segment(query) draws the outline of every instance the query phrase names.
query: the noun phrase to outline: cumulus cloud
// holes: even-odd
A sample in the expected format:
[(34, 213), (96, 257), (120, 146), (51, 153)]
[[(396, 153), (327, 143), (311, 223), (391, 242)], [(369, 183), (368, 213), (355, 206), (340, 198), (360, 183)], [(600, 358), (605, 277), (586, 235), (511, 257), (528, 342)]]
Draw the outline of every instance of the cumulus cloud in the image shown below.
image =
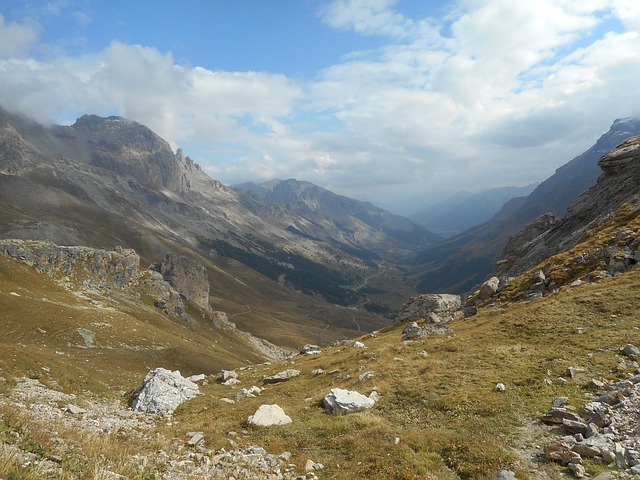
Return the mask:
[(73, 113), (121, 114), (147, 125), (203, 164), (212, 175), (227, 183), (293, 177), (308, 180), (347, 195), (383, 203), (405, 213), (458, 189), (475, 190), (512, 184), (521, 185), (542, 180), (560, 165), (590, 146), (615, 118), (640, 113), (640, 53), (640, 5), (634, 0), (540, 0), (534, 3), (505, 0), (458, 0), (445, 18), (410, 18), (399, 12), (399, 4), (392, 0), (334, 0), (320, 10), (320, 20), (332, 28), (385, 38), (387, 43), (378, 49), (351, 53), (307, 80), (292, 79), (278, 73), (225, 71), (177, 63), (170, 52), (162, 52), (153, 47), (114, 42), (103, 50), (76, 57), (65, 56), (36, 60), (25, 55), (36, 42), (38, 29), (28, 24), (6, 24), (0, 16), (0, 104), (12, 110), (73, 120)]
[(0, 13), (0, 58), (19, 56), (26, 54), (37, 39), (40, 29), (35, 23), (27, 24), (21, 24), (14, 22), (7, 23)]

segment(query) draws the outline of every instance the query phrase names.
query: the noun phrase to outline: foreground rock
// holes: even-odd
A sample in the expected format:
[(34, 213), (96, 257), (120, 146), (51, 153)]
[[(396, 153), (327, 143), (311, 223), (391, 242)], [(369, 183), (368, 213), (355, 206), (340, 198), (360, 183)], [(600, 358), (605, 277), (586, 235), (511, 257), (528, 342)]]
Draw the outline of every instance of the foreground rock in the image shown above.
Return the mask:
[(268, 426), (281, 425), (292, 423), (292, 419), (288, 416), (280, 406), (275, 404), (273, 405), (261, 405), (255, 413), (255, 414), (248, 417), (248, 423), (255, 426), (268, 427)]
[(179, 371), (172, 371), (161, 368), (157, 368), (148, 373), (140, 386), (134, 390), (131, 405), (134, 411), (139, 411), (158, 414), (170, 414), (181, 404), (186, 401), (195, 397), (199, 394), (199, 389), (198, 385), (182, 376)]
[(437, 323), (446, 322), (465, 316), (461, 310), (462, 303), (460, 295), (444, 294), (425, 294), (412, 298), (403, 305), (396, 318), (395, 323), (399, 324), (413, 321), (424, 320), (429, 323)]
[(591, 459), (596, 462), (606, 464), (611, 468), (621, 470), (630, 475), (640, 475), (640, 408), (640, 374), (611, 384), (608, 389), (599, 391), (596, 398), (582, 406), (576, 414), (563, 408), (553, 408), (542, 417), (545, 423), (559, 426), (566, 435), (561, 437), (555, 442), (545, 447), (545, 455), (548, 459), (568, 466), (575, 477), (580, 478), (585, 475), (584, 469), (577, 466), (581, 463), (583, 458)]
[(375, 398), (368, 397), (358, 392), (338, 388), (334, 388), (323, 400), (323, 404), (328, 413), (333, 414), (353, 413), (359, 410), (372, 408), (375, 403)]

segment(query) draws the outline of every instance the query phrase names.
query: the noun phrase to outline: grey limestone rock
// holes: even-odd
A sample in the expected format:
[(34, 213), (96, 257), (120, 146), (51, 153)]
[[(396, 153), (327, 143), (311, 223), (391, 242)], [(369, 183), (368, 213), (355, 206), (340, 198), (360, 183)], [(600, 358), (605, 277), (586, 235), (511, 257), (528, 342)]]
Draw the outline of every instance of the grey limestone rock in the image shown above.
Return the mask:
[(396, 318), (395, 323), (399, 324), (422, 319), (426, 319), (430, 314), (434, 314), (446, 321), (463, 316), (461, 296), (449, 294), (425, 294), (412, 298), (403, 305)]
[(375, 403), (375, 399), (366, 396), (356, 391), (351, 391), (339, 388), (335, 388), (327, 395), (326, 395), (323, 401), (324, 406), (328, 413), (334, 414), (351, 413), (355, 412), (359, 410), (372, 408)]
[(263, 427), (278, 425), (283, 425), (292, 423), (292, 419), (288, 416), (280, 406), (275, 404), (271, 405), (261, 405), (255, 413), (254, 415), (249, 416), (248, 421), (249, 424), (257, 426), (265, 426)]
[(151, 413), (163, 413), (170, 414), (181, 404), (186, 401), (193, 398), (199, 394), (199, 389), (198, 385), (183, 377), (179, 371), (172, 371), (162, 368), (157, 368), (148, 373), (140, 386), (134, 390), (131, 405), (134, 411), (141, 411)]

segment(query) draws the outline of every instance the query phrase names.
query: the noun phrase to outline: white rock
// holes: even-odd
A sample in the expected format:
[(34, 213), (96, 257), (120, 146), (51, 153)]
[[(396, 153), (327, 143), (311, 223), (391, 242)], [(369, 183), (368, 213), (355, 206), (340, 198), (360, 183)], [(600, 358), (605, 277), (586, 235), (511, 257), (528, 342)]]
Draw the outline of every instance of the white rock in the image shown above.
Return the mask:
[(188, 400), (193, 398), (199, 394), (199, 389), (198, 385), (181, 376), (180, 371), (172, 371), (161, 368), (157, 368), (148, 373), (142, 383), (133, 393), (132, 407), (134, 411), (142, 411), (150, 413), (172, 413), (179, 405)]
[(261, 405), (255, 413), (254, 415), (249, 416), (248, 421), (250, 424), (258, 426), (264, 426), (283, 425), (292, 423), (292, 419), (286, 415), (282, 408), (275, 404), (273, 405)]
[(504, 392), (506, 390), (506, 386), (502, 383), (497, 383), (495, 387), (495, 390), (499, 392)]
[(375, 405), (375, 400), (357, 392), (338, 388), (334, 388), (328, 395), (326, 395), (323, 401), (324, 406), (328, 413), (336, 414), (356, 412), (358, 410), (371, 408)]

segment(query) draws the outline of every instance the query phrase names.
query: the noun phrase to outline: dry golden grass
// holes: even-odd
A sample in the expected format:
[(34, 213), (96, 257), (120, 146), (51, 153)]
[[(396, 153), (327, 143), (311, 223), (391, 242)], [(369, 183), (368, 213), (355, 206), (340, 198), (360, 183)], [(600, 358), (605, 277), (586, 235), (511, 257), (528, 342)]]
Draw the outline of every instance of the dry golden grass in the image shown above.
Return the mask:
[[(613, 380), (632, 372), (619, 366), (619, 348), (626, 343), (640, 344), (639, 268), (614, 278), (576, 288), (562, 287), (558, 293), (530, 301), (481, 308), (476, 317), (451, 323), (454, 334), (401, 343), (401, 327), (389, 328), (372, 337), (364, 336), (365, 349), (342, 345), (326, 348), (322, 354), (266, 364), (254, 364), (246, 351), (234, 351), (226, 333), (201, 323), (193, 326), (173, 324), (143, 308), (134, 316), (134, 306), (107, 311), (77, 309), (82, 301), (16, 263), (2, 263), (0, 271), (0, 296), (7, 333), (0, 346), (0, 358), (5, 378), (21, 375), (38, 377), (45, 383), (57, 382), (70, 391), (90, 390), (110, 395), (135, 387), (148, 369), (160, 365), (189, 373), (212, 372), (232, 366), (249, 365), (239, 372), (241, 383), (237, 388), (214, 383), (200, 388), (204, 394), (178, 408), (171, 425), (161, 424), (157, 430), (164, 438), (183, 438), (187, 431), (204, 431), (208, 448), (229, 448), (230, 439), (242, 446), (257, 444), (276, 454), (289, 450), (301, 470), (309, 458), (326, 466), (321, 477), (340, 479), (370, 478), (389, 479), (490, 479), (503, 467), (517, 472), (519, 480), (561, 477), (562, 467), (531, 462), (531, 455), (539, 453), (548, 429), (537, 422), (556, 396), (567, 396), (574, 407), (583, 404), (590, 378)], [(120, 461), (132, 452), (147, 453), (158, 446), (132, 443), (123, 446), (110, 436), (106, 440), (81, 436), (79, 440), (84, 456), (69, 456), (67, 469), (81, 478), (100, 478), (100, 467), (113, 466), (134, 478), (139, 474)], [(344, 416), (329, 416), (321, 407), (322, 398), (335, 386), (369, 394), (375, 387), (383, 396), (372, 410)], [(233, 398), (239, 387), (262, 386), (262, 378), (288, 368), (299, 369), (303, 374), (279, 385), (269, 385), (260, 396), (229, 405), (220, 399)], [(262, 404), (278, 403), (295, 422), (282, 427), (254, 428), (246, 420)], [(18, 415), (14, 421), (3, 413), (4, 426), (26, 432), (30, 442), (48, 452), (56, 447), (37, 435), (39, 426)], [(90, 349), (72, 346), (82, 341), (75, 329), (89, 322), (108, 322), (118, 328), (101, 330), (94, 326), (97, 344), (113, 347)], [(567, 367), (582, 368), (565, 386), (544, 384), (543, 380), (565, 375)], [(6, 447), (0, 453), (0, 468), (15, 475), (15, 459)], [(597, 231), (582, 248), (600, 248)], [(576, 252), (568, 252), (549, 261), (558, 266)], [(585, 461), (588, 473), (597, 474), (604, 467)], [(367, 371), (375, 372), (373, 379), (359, 383), (358, 376)], [(494, 391), (498, 381), (507, 385), (504, 394)], [(105, 460), (89, 452), (109, 450)], [(120, 342), (141, 347), (137, 350), (117, 346)], [(324, 369), (324, 375), (311, 376), (313, 369)], [(170, 345), (169, 349), (153, 350), (157, 344)]]
[[(640, 342), (637, 292), (640, 287), (640, 272), (635, 270), (597, 285), (561, 289), (559, 293), (543, 299), (480, 310), (478, 316), (451, 324), (456, 334), (401, 344), (401, 327), (362, 339), (367, 349), (339, 345), (325, 350), (321, 355), (298, 357), (291, 361), (257, 365), (240, 373), (241, 386), (262, 385), (261, 378), (287, 368), (301, 369), (302, 375), (279, 385), (269, 385), (259, 398), (249, 398), (232, 405), (219, 401), (223, 397), (233, 398), (237, 389), (217, 384), (203, 388), (205, 394), (177, 411), (178, 428), (203, 430), (212, 447), (228, 446), (228, 431), (247, 431), (234, 441), (247, 445), (257, 443), (276, 454), (288, 449), (301, 467), (310, 458), (325, 465), (326, 478), (452, 478), (475, 479), (490, 478), (503, 468), (511, 468), (522, 478), (556, 478), (561, 468), (550, 464), (532, 465), (529, 459), (514, 453), (513, 446), (534, 454), (536, 439), (527, 440), (526, 429), (539, 428), (538, 420), (557, 395), (568, 396), (574, 406), (582, 405), (590, 378), (615, 379), (626, 373), (617, 367), (618, 347), (630, 342)], [(371, 411), (336, 417), (325, 414), (320, 401), (334, 387), (352, 389), (368, 394), (375, 386), (383, 397)], [(263, 429), (247, 426), (246, 419), (262, 404), (278, 403), (295, 422), (288, 426)], [(547, 385), (542, 380), (562, 376), (570, 365), (584, 369), (565, 386)], [(376, 376), (367, 382), (358, 382), (358, 374), (372, 370)], [(493, 391), (499, 381), (508, 386), (504, 394)], [(587, 463), (588, 472), (596, 473), (603, 467)], [(313, 377), (309, 372), (320, 367), (327, 373)], [(427, 357), (418, 354), (427, 349)]]

